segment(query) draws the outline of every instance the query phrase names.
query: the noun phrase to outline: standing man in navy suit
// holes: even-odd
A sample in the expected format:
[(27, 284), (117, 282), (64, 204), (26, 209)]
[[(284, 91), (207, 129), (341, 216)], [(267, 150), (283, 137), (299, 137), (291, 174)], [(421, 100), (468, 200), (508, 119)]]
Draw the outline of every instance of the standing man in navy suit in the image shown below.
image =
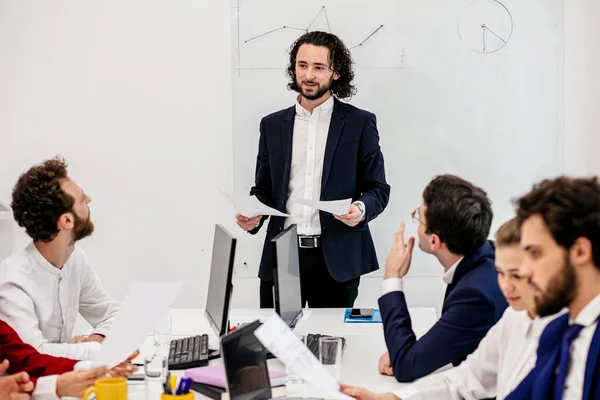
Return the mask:
[(535, 300), (538, 314), (542, 316), (552, 315), (567, 307), (569, 312), (557, 318), (548, 325), (540, 337), (535, 368), (506, 399), (550, 399), (554, 400), (571, 399), (600, 399), (600, 326), (598, 322), (600, 315), (600, 185), (597, 178), (575, 179), (561, 177), (553, 180), (546, 180), (535, 186), (531, 192), (518, 200), (517, 216), (522, 224), (521, 235), (521, 244), (526, 253), (519, 272), (522, 277), (528, 279), (537, 293)]
[(404, 221), (395, 235), (393, 245), (387, 258), (382, 288), (383, 294), (379, 300), (388, 352), (381, 357), (379, 367), (380, 373), (394, 375), (399, 382), (411, 382), (451, 363), (456, 366), (475, 350), (487, 332), (500, 318), (508, 305), (498, 285), (493, 242), (487, 241), (493, 215), (490, 202), (485, 191), (456, 176), (443, 175), (434, 178), (423, 191), (423, 202), (412, 214), (413, 220), (418, 226), (419, 246), (423, 251), (436, 257), (444, 269), (443, 279), (447, 286), (440, 319), (424, 336), (417, 340), (413, 331), (404, 293), (402, 279), (407, 273), (411, 265), (414, 238), (404, 239)]
[[(289, 80), (288, 88), (300, 94), (293, 106), (264, 117), (260, 124), (260, 135), (254, 186), (251, 191), (261, 202), (278, 210), (290, 214), (291, 218), (272, 217), (269, 222), (259, 270), (260, 286), (260, 304), (262, 308), (273, 308), (273, 257), (269, 241), (287, 227), (297, 223), (300, 264), (302, 303), (314, 308), (323, 307), (352, 307), (357, 296), (360, 277), (379, 268), (374, 246), (368, 223), (382, 213), (389, 201), (390, 187), (386, 182), (383, 155), (380, 149), (375, 115), (338, 100), (349, 98), (356, 93), (350, 52), (340, 39), (329, 33), (315, 31), (304, 34), (292, 45), (287, 73)], [(303, 199), (329, 201), (348, 198), (353, 201), (345, 215), (334, 215), (297, 204), (294, 199)], [(242, 229), (252, 234), (258, 233), (267, 216), (250, 217), (237, 214), (237, 223)]]

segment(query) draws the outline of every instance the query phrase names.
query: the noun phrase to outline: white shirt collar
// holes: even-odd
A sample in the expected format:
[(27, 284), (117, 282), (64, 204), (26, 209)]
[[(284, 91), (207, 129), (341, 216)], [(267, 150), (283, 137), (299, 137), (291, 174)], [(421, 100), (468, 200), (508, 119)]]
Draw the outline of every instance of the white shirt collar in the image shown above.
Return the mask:
[(34, 257), (34, 258), (43, 269), (57, 276), (62, 276), (61, 269), (57, 268), (48, 261), (39, 251), (35, 245), (33, 241), (26, 247), (26, 251)]
[(443, 277), (443, 281), (448, 285), (452, 283), (456, 270), (457, 267), (464, 257), (462, 257), (454, 263), (444, 274)]
[(297, 115), (302, 117), (309, 118), (313, 116), (317, 118), (328, 113), (332, 112), (334, 105), (334, 97), (332, 94), (324, 103), (314, 109), (312, 114), (301, 105), (300, 102), (301, 96), (299, 96), (295, 104), (295, 110)]
[(575, 319), (575, 323), (582, 325), (586, 327), (593, 325), (597, 320), (600, 313), (600, 293), (586, 305), (581, 311)]

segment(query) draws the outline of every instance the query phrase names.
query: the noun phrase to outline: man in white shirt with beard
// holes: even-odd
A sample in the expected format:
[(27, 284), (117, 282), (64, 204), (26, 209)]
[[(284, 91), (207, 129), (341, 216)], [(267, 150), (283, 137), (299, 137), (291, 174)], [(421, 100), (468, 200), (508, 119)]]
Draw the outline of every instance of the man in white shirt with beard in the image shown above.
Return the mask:
[[(119, 309), (117, 302), (111, 298), (105, 290), (83, 251), (75, 243), (93, 233), (94, 226), (90, 218), (89, 204), (91, 200), (75, 182), (68, 177), (66, 161), (56, 158), (32, 167), (19, 178), (13, 190), (11, 207), (16, 221), (33, 240), (26, 248), (5, 259), (0, 265), (0, 319), (11, 325), (23, 340), (41, 353), (81, 360), (92, 360), (101, 347), (102, 341)], [(94, 327), (93, 333), (86, 337), (71, 337), (78, 312)]]

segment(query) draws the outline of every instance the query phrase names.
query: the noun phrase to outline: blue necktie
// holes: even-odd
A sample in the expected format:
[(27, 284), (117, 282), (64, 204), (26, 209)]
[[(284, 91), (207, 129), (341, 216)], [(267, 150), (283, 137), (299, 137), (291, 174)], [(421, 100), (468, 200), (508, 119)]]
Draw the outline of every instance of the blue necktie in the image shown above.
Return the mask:
[(557, 376), (554, 383), (553, 400), (562, 400), (563, 396), (564, 388), (569, 370), (570, 362), (570, 347), (573, 341), (579, 334), (583, 327), (582, 325), (576, 324), (572, 324), (567, 329), (562, 339), (560, 347), (560, 356)]

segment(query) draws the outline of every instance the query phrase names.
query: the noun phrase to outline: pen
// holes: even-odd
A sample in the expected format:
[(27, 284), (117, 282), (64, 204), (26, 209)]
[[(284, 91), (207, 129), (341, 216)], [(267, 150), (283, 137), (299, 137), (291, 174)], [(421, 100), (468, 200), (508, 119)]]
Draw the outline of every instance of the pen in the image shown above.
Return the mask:
[(175, 393), (175, 395), (181, 395), (186, 384), (186, 380), (187, 379), (183, 378), (181, 380), (180, 378), (179, 384)]
[(177, 377), (173, 375), (170, 375), (168, 379), (169, 381), (169, 383), (171, 394), (176, 394), (177, 382)]
[(168, 395), (172, 394), (168, 384), (166, 380), (164, 383), (163, 381), (163, 390), (165, 394), (170, 394)]
[(183, 379), (184, 383), (182, 390), (180, 394), (188, 394), (192, 385), (193, 381), (191, 378), (185, 378)]

